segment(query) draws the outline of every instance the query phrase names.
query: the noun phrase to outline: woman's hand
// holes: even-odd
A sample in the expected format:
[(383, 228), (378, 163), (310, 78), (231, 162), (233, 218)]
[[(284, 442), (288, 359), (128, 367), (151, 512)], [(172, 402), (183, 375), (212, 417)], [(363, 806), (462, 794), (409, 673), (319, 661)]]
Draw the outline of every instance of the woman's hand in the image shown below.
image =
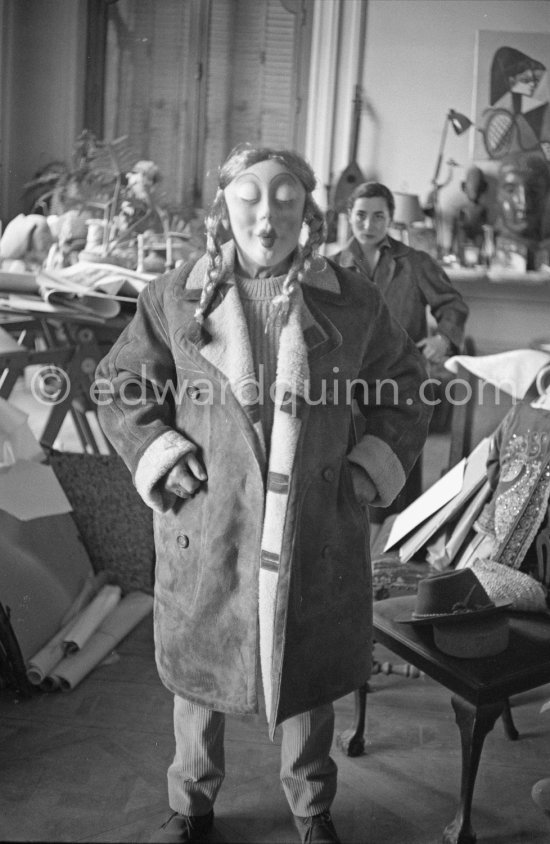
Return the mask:
[(451, 348), (449, 340), (444, 336), (440, 334), (436, 334), (419, 341), (416, 345), (423, 353), (426, 360), (434, 364), (440, 364), (449, 356)]
[(207, 476), (206, 472), (197, 456), (194, 452), (189, 452), (178, 461), (167, 474), (164, 481), (164, 491), (173, 495), (178, 498), (187, 499), (193, 496), (199, 488), (203, 482), (207, 480)]

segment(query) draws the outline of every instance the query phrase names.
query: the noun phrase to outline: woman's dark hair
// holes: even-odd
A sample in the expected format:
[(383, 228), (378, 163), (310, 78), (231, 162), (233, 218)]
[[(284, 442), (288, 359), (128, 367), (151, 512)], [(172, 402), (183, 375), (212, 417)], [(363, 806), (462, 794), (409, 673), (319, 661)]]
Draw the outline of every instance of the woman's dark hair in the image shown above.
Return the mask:
[(389, 188), (378, 182), (371, 181), (363, 183), (357, 186), (349, 197), (348, 204), (349, 211), (351, 211), (356, 201), (361, 198), (371, 198), (378, 197), (383, 198), (386, 202), (391, 219), (393, 219), (395, 208), (395, 200), (393, 195)]
[(209, 213), (205, 221), (207, 241), (206, 251), (208, 256), (207, 277), (195, 315), (196, 321), (202, 326), (223, 276), (222, 245), (227, 239), (228, 214), (224, 191), (237, 175), (255, 164), (268, 160), (278, 161), (301, 182), (306, 191), (303, 221), (309, 231), (303, 245), (299, 246), (289, 271), (283, 283), (282, 296), (287, 310), (294, 291), (310, 267), (314, 254), (325, 239), (325, 220), (324, 215), (313, 198), (312, 193), (316, 185), (315, 173), (305, 159), (296, 152), (256, 146), (246, 143), (235, 146), (219, 170), (218, 187)]
[(514, 48), (507, 46), (501, 46), (494, 54), (491, 66), (490, 91), (490, 105), (493, 105), (510, 90), (509, 80), (527, 70), (531, 70), (539, 78), (546, 69), (545, 65)]

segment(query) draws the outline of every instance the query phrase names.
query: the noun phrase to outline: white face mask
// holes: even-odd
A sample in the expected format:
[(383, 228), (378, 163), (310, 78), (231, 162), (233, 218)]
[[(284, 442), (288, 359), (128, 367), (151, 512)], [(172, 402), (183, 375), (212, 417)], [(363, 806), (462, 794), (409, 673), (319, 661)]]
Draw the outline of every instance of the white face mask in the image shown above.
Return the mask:
[(237, 176), (225, 189), (225, 197), (232, 236), (235, 241), (240, 267), (251, 277), (266, 275), (280, 275), (287, 272), (300, 237), (302, 227), (306, 194), (305, 186), (281, 163), (274, 160), (266, 160), (249, 167)]

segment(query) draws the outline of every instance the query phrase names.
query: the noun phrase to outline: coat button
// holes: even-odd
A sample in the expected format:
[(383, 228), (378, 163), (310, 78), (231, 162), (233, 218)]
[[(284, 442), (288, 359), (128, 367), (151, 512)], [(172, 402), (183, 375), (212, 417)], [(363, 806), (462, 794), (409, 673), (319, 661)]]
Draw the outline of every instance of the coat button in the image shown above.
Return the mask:
[(189, 545), (189, 538), (187, 535), (181, 534), (177, 536), (177, 542), (179, 546), (183, 548), (187, 548)]
[(334, 399), (334, 391), (332, 390), (328, 390), (326, 394), (326, 398), (327, 402), (332, 403), (333, 403)]
[(322, 548), (321, 555), (324, 560), (329, 559), (331, 555), (331, 546), (327, 544)]
[(324, 480), (328, 482), (332, 482), (334, 479), (334, 470), (330, 467), (326, 467), (322, 472), (322, 476)]
[(187, 387), (186, 392), (189, 398), (194, 399), (198, 399), (200, 395), (200, 388), (195, 385), (191, 385)]

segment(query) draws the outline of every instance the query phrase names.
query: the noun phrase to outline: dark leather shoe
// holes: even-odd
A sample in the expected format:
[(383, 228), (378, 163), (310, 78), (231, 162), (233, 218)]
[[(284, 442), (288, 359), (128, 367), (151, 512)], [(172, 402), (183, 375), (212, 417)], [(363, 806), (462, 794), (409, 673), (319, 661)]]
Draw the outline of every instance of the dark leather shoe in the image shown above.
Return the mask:
[(187, 816), (174, 812), (162, 826), (158, 832), (152, 837), (151, 842), (158, 842), (158, 844), (182, 844), (185, 842), (194, 842), (202, 840), (213, 827), (214, 813), (212, 809), (207, 815), (195, 816)]
[(332, 821), (330, 811), (327, 810), (319, 814), (307, 817), (293, 816), (296, 827), (300, 835), (302, 844), (341, 844)]

